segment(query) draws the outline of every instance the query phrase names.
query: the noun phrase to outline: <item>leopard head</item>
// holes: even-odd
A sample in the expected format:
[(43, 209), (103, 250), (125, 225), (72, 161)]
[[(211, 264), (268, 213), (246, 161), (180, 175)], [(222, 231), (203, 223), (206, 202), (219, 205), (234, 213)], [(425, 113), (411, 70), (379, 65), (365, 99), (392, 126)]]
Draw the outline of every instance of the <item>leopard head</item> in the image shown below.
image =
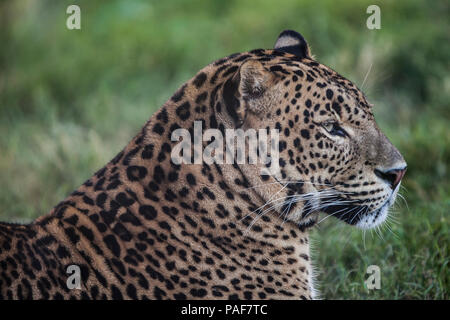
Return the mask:
[(259, 191), (267, 204), (260, 209), (272, 208), (284, 219), (306, 226), (314, 224), (320, 212), (324, 212), (348, 223), (364, 229), (378, 226), (387, 218), (389, 209), (394, 202), (406, 169), (405, 159), (378, 127), (372, 112), (372, 106), (361, 91), (351, 82), (331, 69), (312, 58), (308, 45), (301, 35), (293, 31), (285, 31), (280, 34), (273, 50), (256, 51), (256, 55), (243, 62), (229, 84), (234, 88), (232, 96), (235, 101), (233, 113), (237, 126), (244, 128), (277, 128), (279, 133), (278, 156), (279, 171), (271, 175), (259, 177), (270, 187)]

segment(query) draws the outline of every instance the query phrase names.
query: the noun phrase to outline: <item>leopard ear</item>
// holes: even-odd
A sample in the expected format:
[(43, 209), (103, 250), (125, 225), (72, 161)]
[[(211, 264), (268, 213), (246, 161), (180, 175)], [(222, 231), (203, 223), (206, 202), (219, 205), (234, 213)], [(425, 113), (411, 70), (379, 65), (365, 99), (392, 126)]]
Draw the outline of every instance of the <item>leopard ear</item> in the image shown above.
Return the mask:
[(235, 122), (238, 127), (244, 123), (247, 113), (249, 110), (255, 113), (261, 112), (264, 106), (261, 102), (263, 96), (267, 89), (272, 85), (276, 75), (265, 68), (260, 61), (250, 59), (244, 62), (234, 76), (224, 83), (224, 100), (228, 112)]
[(311, 55), (309, 47), (306, 41), (301, 34), (295, 31), (291, 30), (284, 30), (279, 36), (275, 44), (274, 49), (277, 50), (282, 51), (293, 54), (301, 58), (311, 58)]
[(270, 85), (274, 77), (274, 74), (265, 68), (260, 61), (254, 60), (248, 60), (242, 64), (239, 70), (240, 81), (239, 82), (239, 91), (245, 101), (258, 98), (264, 94), (264, 93)]

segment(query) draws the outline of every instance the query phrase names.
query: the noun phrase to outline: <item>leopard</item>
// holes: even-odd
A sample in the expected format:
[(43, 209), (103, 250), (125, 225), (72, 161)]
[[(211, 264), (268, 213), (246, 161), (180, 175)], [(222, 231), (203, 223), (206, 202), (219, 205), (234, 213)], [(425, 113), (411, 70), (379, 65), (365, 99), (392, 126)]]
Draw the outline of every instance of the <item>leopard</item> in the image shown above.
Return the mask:
[[(332, 69), (320, 63), (312, 56), (309, 45), (301, 34), (292, 30), (284, 30), (277, 38), (273, 49), (259, 49), (233, 54), (210, 63), (184, 84), (155, 112), (131, 141), (108, 163), (49, 212), (26, 224), (4, 222), (0, 224), (0, 299), (89, 300), (150, 300), (216, 299), (220, 300), (315, 299), (320, 296), (315, 284), (311, 252), (310, 233), (322, 214), (363, 230), (377, 227), (385, 221), (394, 202), (407, 166), (401, 154), (376, 124), (372, 106), (358, 87)], [(278, 155), (265, 162), (175, 162), (173, 154), (181, 139), (172, 139), (176, 129), (184, 129), (193, 134), (196, 120), (205, 128), (224, 133), (228, 130), (276, 130), (279, 139), (268, 141)], [(70, 282), (72, 276), (79, 274), (79, 282)], [(268, 173), (267, 168), (273, 164), (279, 168)]]

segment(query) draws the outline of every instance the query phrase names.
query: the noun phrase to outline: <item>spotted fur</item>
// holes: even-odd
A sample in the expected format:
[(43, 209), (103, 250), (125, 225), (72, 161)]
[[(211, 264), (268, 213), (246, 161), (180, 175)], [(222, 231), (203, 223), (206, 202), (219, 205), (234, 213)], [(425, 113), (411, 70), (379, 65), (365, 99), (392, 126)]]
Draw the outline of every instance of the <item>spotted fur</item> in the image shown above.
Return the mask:
[[(179, 89), (150, 119), (141, 130), (121, 152), (49, 213), (26, 225), (0, 223), (0, 299), (310, 299), (314, 297), (308, 230), (316, 221), (320, 210), (351, 224), (366, 228), (382, 223), (394, 198), (405, 166), (403, 158), (377, 127), (370, 106), (362, 92), (352, 83), (329, 68), (312, 59), (306, 41), (297, 32), (285, 31), (280, 36), (273, 50), (260, 49), (228, 56), (205, 67)], [(273, 176), (261, 176), (261, 165), (201, 164), (173, 164), (170, 153), (177, 142), (171, 141), (171, 133), (178, 128), (192, 129), (194, 120), (202, 121), (204, 129), (215, 128), (223, 132), (229, 128), (279, 129), (280, 173)], [(81, 269), (81, 289), (67, 289), (68, 265), (78, 265)]]

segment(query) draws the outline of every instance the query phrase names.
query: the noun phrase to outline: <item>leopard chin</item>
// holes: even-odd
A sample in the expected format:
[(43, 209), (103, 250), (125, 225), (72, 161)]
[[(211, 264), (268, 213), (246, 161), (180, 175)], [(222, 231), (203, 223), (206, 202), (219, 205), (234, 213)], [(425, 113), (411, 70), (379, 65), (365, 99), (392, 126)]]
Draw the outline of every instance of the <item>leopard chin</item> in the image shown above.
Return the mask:
[(395, 202), (400, 187), (400, 183), (392, 193), (390, 197), (386, 201), (383, 205), (374, 211), (366, 214), (359, 219), (358, 223), (354, 225), (359, 228), (364, 230), (371, 229), (375, 228), (381, 225), (386, 221), (389, 216), (389, 211)]

